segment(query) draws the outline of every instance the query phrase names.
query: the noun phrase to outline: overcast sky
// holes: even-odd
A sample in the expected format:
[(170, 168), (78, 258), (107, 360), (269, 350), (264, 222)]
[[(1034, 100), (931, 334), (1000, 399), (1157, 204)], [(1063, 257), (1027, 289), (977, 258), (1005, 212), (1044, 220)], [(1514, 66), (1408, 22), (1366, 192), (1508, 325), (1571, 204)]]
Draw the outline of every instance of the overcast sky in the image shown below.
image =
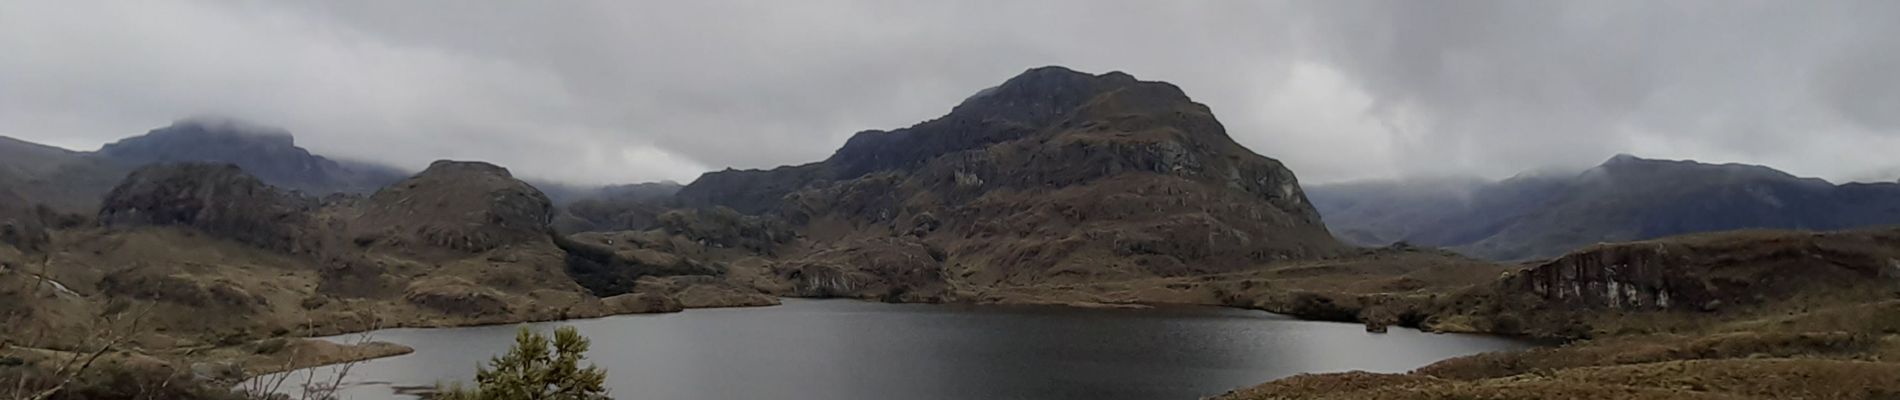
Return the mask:
[(223, 115), (286, 128), (317, 153), (418, 168), (440, 158), (487, 160), (525, 175), (588, 183), (689, 180), (710, 169), (768, 167), (822, 160), (856, 130), (900, 128), (942, 114), (960, 100), (1033, 66), (1062, 65), (1089, 72), (1126, 71), (1141, 79), (1171, 81), (1211, 108), (1241, 144), (1288, 163), (1306, 183), (1415, 175), (1476, 174), (1495, 178), (1538, 167), (1593, 165), (1617, 153), (1768, 165), (1834, 181), (1900, 178), (1900, 1), (1569, 1), (1220, 2), (990, 1), (319, 1), (0, 1), (0, 134), (84, 151), (193, 115)]

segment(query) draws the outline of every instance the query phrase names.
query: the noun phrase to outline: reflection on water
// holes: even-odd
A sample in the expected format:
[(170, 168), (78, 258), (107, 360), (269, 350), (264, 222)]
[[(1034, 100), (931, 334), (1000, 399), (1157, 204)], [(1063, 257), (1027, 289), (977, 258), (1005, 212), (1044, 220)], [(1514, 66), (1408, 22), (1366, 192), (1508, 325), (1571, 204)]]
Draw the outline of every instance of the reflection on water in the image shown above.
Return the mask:
[[(1193, 307), (1123, 310), (1012, 306), (906, 305), (837, 300), (787, 300), (779, 307), (704, 310), (532, 324), (537, 330), (572, 324), (595, 342), (588, 358), (608, 370), (611, 394), (619, 399), (1192, 399), (1299, 373), (1357, 370), (1398, 373), (1461, 354), (1526, 347), (1525, 343), (1494, 337), (1432, 334), (1397, 328), (1386, 334), (1368, 334), (1359, 325), (1295, 320), (1258, 311)], [(374, 339), (414, 346), (415, 354), (371, 361), (353, 367), (342, 398), (365, 400), (411, 397), (395, 394), (398, 388), (471, 380), (476, 367), (511, 344), (515, 326), (396, 330), (376, 331)]]

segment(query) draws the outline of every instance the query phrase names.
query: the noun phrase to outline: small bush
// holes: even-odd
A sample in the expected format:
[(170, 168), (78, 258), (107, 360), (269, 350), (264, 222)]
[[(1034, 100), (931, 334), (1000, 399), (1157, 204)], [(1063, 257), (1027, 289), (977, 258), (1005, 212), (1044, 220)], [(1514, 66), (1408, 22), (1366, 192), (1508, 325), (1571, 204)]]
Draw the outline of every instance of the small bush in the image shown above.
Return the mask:
[(591, 343), (573, 327), (557, 328), (552, 340), (524, 326), (517, 334), (515, 346), (505, 355), (491, 359), (488, 366), (478, 369), (476, 380), (477, 387), (471, 390), (456, 386), (442, 388), (438, 400), (587, 400), (606, 399), (605, 371), (593, 366), (578, 366)]

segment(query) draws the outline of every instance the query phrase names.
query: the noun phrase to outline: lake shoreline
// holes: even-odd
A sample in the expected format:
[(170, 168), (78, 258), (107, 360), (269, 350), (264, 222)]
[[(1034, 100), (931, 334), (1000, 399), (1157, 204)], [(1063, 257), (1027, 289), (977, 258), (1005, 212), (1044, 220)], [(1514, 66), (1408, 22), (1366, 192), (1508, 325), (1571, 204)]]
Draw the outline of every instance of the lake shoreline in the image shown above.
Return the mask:
[[(1142, 304), (1137, 307), (1096, 307), (1057, 303), (892, 303), (849, 298), (807, 298), (787, 297), (779, 306), (730, 308), (721, 311), (736, 311), (742, 314), (720, 312), (709, 314), (694, 313), (632, 314), (535, 322), (537, 323), (589, 327), (623, 325), (633, 320), (615, 321), (620, 318), (661, 317), (673, 321), (661, 325), (679, 323), (680, 316), (697, 315), (691, 319), (724, 319), (747, 315), (759, 318), (805, 318), (812, 309), (847, 309), (882, 310), (872, 312), (926, 315), (1000, 315), (1035, 320), (1062, 321), (1076, 318), (1095, 319), (1107, 318), (1136, 326), (1149, 319), (1176, 320), (1183, 318), (1214, 318), (1244, 324), (1221, 329), (1221, 334), (1250, 331), (1245, 327), (1298, 326), (1321, 328), (1342, 338), (1366, 338), (1350, 340), (1426, 340), (1440, 335), (1412, 329), (1385, 334), (1370, 333), (1356, 325), (1334, 321), (1318, 321), (1256, 309), (1216, 305), (1168, 303)], [(345, 340), (367, 336), (396, 343), (404, 343), (404, 338), (442, 334), (437, 329), (469, 328), (487, 332), (512, 331), (507, 329), (494, 329), (497, 324), (467, 327), (413, 327), (389, 328), (397, 331), (371, 335), (358, 334), (309, 338), (313, 340)], [(1506, 341), (1531, 346), (1528, 342), (1495, 335), (1460, 335), (1446, 339), (1457, 341)], [(1259, 383), (1254, 380), (1235, 382), (1218, 390), (1203, 392), (1199, 396), (1209, 396)], [(1420, 360), (1415, 367), (1462, 354), (1446, 354), (1445, 357)], [(1415, 348), (1397, 348), (1388, 351), (1408, 352), (1412, 350), (1430, 351), (1430, 344)], [(1275, 357), (1263, 355), (1248, 358), (1242, 362), (1264, 362)], [(1355, 361), (1367, 361), (1366, 357), (1345, 357), (1335, 361), (1350, 364)], [(877, 345), (871, 344), (864, 347), (847, 346), (854, 351), (876, 351)], [(621, 346), (620, 342), (602, 342), (597, 338), (597, 346)], [(1201, 346), (1198, 340), (1173, 345)], [(380, 380), (389, 380), (377, 375), (359, 375)], [(398, 363), (408, 365), (419, 361), (412, 360)], [(426, 354), (427, 350), (419, 349), (417, 354)], [(789, 340), (803, 344), (809, 341)], [(314, 365), (309, 371), (323, 367)]]

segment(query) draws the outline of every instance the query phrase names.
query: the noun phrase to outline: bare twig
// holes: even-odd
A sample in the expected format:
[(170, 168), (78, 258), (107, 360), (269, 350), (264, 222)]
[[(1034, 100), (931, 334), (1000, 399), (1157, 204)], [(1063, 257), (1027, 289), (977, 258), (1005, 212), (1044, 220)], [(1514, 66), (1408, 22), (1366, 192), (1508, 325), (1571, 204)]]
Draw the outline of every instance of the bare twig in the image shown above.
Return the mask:
[(129, 327), (120, 329), (115, 326), (124, 321), (125, 317), (122, 313), (106, 320), (106, 341), (90, 352), (73, 352), (72, 356), (55, 371), (53, 375), (59, 381), (54, 385), (25, 398), (29, 400), (44, 400), (61, 391), (86, 372), (103, 356), (129, 341), (138, 331), (142, 322), (153, 308), (149, 305), (132, 316)]

